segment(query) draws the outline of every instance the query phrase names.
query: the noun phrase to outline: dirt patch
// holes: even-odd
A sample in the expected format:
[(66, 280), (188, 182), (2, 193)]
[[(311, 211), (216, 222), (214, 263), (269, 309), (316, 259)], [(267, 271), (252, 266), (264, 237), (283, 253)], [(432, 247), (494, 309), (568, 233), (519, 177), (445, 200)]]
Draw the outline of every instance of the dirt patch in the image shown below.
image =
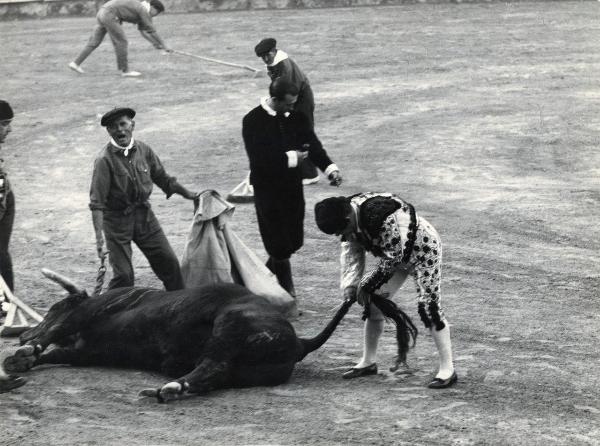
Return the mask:
[[(438, 229), (445, 244), (443, 303), (452, 326), (459, 385), (438, 393), (423, 387), (435, 370), (435, 350), (430, 336), (423, 332), (409, 358), (415, 374), (398, 377), (386, 371), (394, 356), (393, 331), (388, 326), (381, 343), (378, 376), (346, 383), (339, 375), (358, 358), (361, 342), (360, 311), (354, 308), (328, 343), (298, 366), (290, 382), (280, 387), (222, 391), (162, 406), (137, 398), (137, 390), (165, 382), (163, 376), (137, 371), (47, 366), (27, 373), (28, 386), (0, 397), (2, 444), (408, 444), (600, 444), (598, 353), (600, 259), (598, 119), (597, 107), (600, 60), (597, 43), (599, 4), (593, 1), (538, 4), (442, 5), (290, 11), (259, 11), (158, 17), (157, 28), (175, 49), (261, 67), (251, 48), (263, 36), (272, 34), (309, 74), (317, 101), (316, 120), (319, 137), (346, 177), (341, 189), (332, 189), (323, 181), (307, 189), (306, 246), (292, 259), (303, 316), (293, 323), (303, 336), (320, 331), (337, 302), (338, 245), (314, 227), (312, 207), (319, 198), (368, 190), (392, 190), (407, 199)], [(184, 185), (227, 192), (243, 179), (248, 165), (241, 141), (241, 118), (266, 93), (267, 77), (254, 78), (247, 72), (176, 56), (160, 56), (129, 27), (131, 67), (145, 73), (139, 81), (117, 77), (113, 50), (107, 41), (85, 63), (86, 76), (77, 76), (65, 67), (89, 37), (93, 18), (1, 23), (3, 95), (16, 109), (13, 131), (2, 150), (17, 194), (17, 215), (12, 244), (18, 296), (41, 311), (62, 297), (56, 287), (41, 278), (40, 267), (51, 267), (92, 288), (97, 267), (87, 198), (93, 159), (107, 139), (97, 117), (116, 104), (137, 108), (137, 137), (150, 144)], [(176, 252), (182, 253), (190, 222), (189, 203), (176, 197), (167, 201), (155, 190), (152, 204)], [(232, 228), (263, 257), (252, 205), (239, 205)], [(134, 252), (138, 285), (160, 286), (141, 254)], [(417, 320), (412, 286), (406, 286), (400, 304)], [(15, 345), (13, 340), (2, 340), (2, 348)]]

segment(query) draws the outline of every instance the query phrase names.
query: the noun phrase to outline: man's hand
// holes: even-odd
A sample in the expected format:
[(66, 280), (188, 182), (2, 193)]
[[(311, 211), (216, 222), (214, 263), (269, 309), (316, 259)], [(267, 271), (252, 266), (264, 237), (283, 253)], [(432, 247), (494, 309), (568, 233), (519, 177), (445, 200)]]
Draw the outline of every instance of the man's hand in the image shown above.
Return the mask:
[(305, 160), (308, 156), (309, 152), (307, 151), (299, 151), (297, 150), (296, 152), (298, 160), (298, 164), (300, 164), (301, 161)]
[(330, 180), (330, 185), (339, 187), (342, 183), (342, 177), (339, 171), (340, 170), (335, 170), (328, 175), (328, 179)]
[(108, 253), (108, 252), (104, 247), (104, 241), (105, 240), (101, 239), (97, 240), (96, 244), (97, 254), (99, 259), (102, 260), (105, 258)]

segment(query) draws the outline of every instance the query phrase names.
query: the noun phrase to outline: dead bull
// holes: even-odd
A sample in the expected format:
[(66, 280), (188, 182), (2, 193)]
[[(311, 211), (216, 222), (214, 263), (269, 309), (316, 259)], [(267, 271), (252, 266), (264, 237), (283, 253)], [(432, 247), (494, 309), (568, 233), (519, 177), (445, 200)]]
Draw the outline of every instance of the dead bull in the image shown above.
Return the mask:
[[(144, 393), (156, 396), (160, 401), (186, 393), (203, 393), (220, 388), (277, 385), (288, 381), (296, 363), (325, 343), (354, 302), (345, 301), (321, 333), (310, 339), (298, 338), (290, 322), (267, 300), (252, 293), (240, 285), (223, 283), (170, 292), (144, 288), (123, 288), (111, 290), (101, 295), (90, 297), (66, 278), (48, 270), (42, 270), (44, 274), (65, 288), (70, 295), (52, 306), (41, 324), (21, 334), (21, 343), (25, 345), (5, 360), (4, 365), (8, 372), (22, 372), (40, 364), (69, 364), (77, 366), (105, 366), (135, 368), (157, 371), (175, 379), (155, 391)], [(56, 344), (55, 348), (45, 350), (52, 344)], [(407, 329), (398, 325), (398, 330)]]

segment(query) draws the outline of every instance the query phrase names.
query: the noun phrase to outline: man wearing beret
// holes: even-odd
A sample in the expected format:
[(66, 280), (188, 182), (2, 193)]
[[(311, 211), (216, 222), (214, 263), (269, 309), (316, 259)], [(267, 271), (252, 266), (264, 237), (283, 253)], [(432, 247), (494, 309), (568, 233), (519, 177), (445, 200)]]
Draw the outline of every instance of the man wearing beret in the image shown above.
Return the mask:
[(105, 238), (113, 273), (113, 277), (109, 284), (109, 289), (134, 285), (131, 242), (134, 242), (147, 258), (153, 270), (167, 290), (175, 290), (184, 288), (179, 262), (150, 207), (149, 199), (154, 183), (165, 192), (168, 199), (174, 193), (190, 200), (196, 200), (198, 195), (179, 184), (175, 178), (168, 175), (159, 158), (149, 146), (133, 137), (135, 111), (130, 108), (115, 108), (104, 115), (101, 120), (101, 125), (105, 127), (110, 136), (110, 140), (95, 161), (91, 185), (89, 206), (92, 212), (93, 225), (95, 230), (98, 254), (101, 259), (105, 256), (104, 243)]
[(277, 78), (270, 85), (270, 97), (262, 100), (260, 105), (249, 112), (243, 119), (243, 137), (250, 165), (250, 179), (254, 189), (254, 199), (260, 233), (269, 258), (267, 265), (276, 276), (281, 286), (294, 297), (295, 293), (289, 258), (303, 245), (303, 224), (305, 205), (301, 176), (298, 165), (301, 160), (309, 158), (329, 177), (332, 185), (340, 185), (342, 180), (338, 167), (331, 161), (305, 115), (294, 110), (299, 91), (295, 85), (286, 80)]
[[(0, 159), (0, 274), (12, 292), (14, 288), (14, 281), (12, 264), (12, 260), (9, 251), (9, 243), (12, 231), (15, 214), (15, 200), (12, 188), (8, 180), (6, 171), (4, 168), (2, 159)], [(6, 101), (0, 99), (0, 149), (7, 136), (11, 131), (11, 124), (14, 114), (10, 104)], [(7, 375), (0, 366), (0, 393), (6, 392), (25, 384), (25, 379), (12, 375)]]
[[(267, 66), (267, 71), (269, 76), (272, 81), (278, 78), (285, 80), (295, 85), (299, 92), (297, 101), (295, 105), (295, 111), (305, 114), (310, 125), (314, 128), (314, 110), (315, 108), (314, 97), (308, 78), (294, 61), (289, 57), (287, 53), (276, 48), (277, 41), (273, 38), (265, 38), (258, 43), (255, 47), (255, 54), (262, 59)], [(308, 159), (301, 162), (300, 166), (303, 182), (306, 185), (318, 182), (319, 176), (318, 172), (314, 164)]]
[(113, 43), (116, 52), (118, 69), (123, 77), (139, 77), (141, 73), (129, 69), (128, 62), (128, 42), (122, 27), (122, 21), (137, 24), (140, 32), (154, 47), (168, 52), (170, 51), (156, 31), (151, 19), (165, 10), (164, 6), (160, 0), (141, 1), (135, 0), (110, 0), (101, 6), (96, 16), (97, 23), (87, 44), (75, 60), (69, 63), (69, 68), (82, 75), (84, 71), (80, 66), (89, 55), (100, 45), (107, 33), (108, 33)]
[[(418, 294), (418, 312), (425, 326), (430, 330), (439, 354), (439, 371), (427, 387), (437, 389), (451, 387), (458, 380), (453, 364), (450, 334), (448, 324), (441, 307), (441, 272), (442, 244), (438, 233), (429, 222), (417, 214), (412, 205), (394, 194), (366, 192), (349, 197), (334, 197), (318, 202), (315, 207), (315, 217), (317, 225), (324, 233), (341, 236), (341, 288), (346, 299), (357, 299), (360, 304), (368, 308), (364, 329), (363, 355), (359, 363), (343, 375), (345, 379), (377, 374), (376, 357), (378, 342), (383, 330), (384, 318), (382, 312), (368, 300), (371, 294), (380, 290), (392, 297), (409, 275), (413, 276)], [(378, 260), (377, 266), (365, 274), (365, 251), (371, 252)]]

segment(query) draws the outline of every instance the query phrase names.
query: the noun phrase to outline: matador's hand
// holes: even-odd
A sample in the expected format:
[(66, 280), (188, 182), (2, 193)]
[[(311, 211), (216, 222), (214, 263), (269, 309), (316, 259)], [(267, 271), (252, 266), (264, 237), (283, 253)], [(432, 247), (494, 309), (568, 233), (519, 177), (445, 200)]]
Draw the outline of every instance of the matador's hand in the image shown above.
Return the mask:
[(349, 301), (356, 302), (357, 298), (357, 292), (356, 287), (349, 287), (344, 289), (343, 294), (344, 300)]
[(363, 288), (359, 287), (357, 294), (357, 300), (360, 305), (364, 307), (369, 305), (370, 303), (371, 297), (371, 293), (367, 291)]

